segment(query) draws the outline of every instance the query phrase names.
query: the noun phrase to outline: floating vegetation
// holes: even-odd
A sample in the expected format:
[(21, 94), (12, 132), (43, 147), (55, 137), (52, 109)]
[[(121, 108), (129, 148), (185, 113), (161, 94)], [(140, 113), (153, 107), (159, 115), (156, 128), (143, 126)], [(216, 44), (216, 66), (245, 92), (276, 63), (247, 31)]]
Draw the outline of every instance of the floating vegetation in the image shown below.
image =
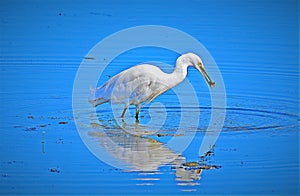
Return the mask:
[(221, 168), (221, 166), (213, 165), (202, 165), (198, 168), (205, 170), (217, 169)]
[(60, 139), (57, 139), (56, 143), (59, 144), (63, 144), (64, 143), (64, 139), (62, 138), (58, 138)]
[(214, 154), (215, 153), (211, 150), (205, 153), (206, 158), (208, 156), (213, 156)]
[(181, 165), (181, 167), (187, 169), (185, 170), (189, 170), (191, 169), (197, 171), (195, 170), (200, 170), (199, 174), (201, 171), (202, 170), (206, 170), (217, 169), (221, 168), (221, 166), (215, 165), (210, 165), (200, 162), (202, 163), (200, 163), (196, 161), (191, 161), (193, 162), (186, 162)]
[(96, 58), (87, 56), (85, 57), (84, 58), (84, 59), (89, 60), (96, 60), (94, 59)]
[(58, 122), (58, 124), (67, 124), (69, 123), (65, 121), (62, 121)]
[(158, 134), (160, 133), (156, 134), (158, 138), (159, 137), (170, 136), (174, 137), (172, 136), (184, 136), (184, 134)]
[(195, 161), (191, 162), (189, 162), (183, 163), (183, 167), (184, 166), (192, 167), (199, 166), (199, 163)]
[(15, 125), (12, 127), (17, 128), (24, 128), (24, 126), (22, 125)]
[(36, 131), (37, 128), (35, 127), (28, 127), (30, 128), (26, 128), (25, 131)]
[(214, 149), (215, 145), (212, 145), (210, 148), (210, 150), (206, 152), (203, 156), (200, 156), (200, 158), (204, 161), (208, 159), (210, 159), (208, 158), (214, 156)]
[(54, 173), (60, 173), (61, 172), (59, 168), (49, 168), (49, 172)]

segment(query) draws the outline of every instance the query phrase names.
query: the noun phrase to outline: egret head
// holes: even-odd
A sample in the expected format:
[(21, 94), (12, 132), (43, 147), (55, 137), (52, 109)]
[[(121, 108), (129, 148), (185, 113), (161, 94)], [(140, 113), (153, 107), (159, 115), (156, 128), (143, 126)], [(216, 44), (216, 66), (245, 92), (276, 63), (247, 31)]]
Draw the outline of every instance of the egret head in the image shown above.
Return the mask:
[(181, 62), (190, 66), (192, 66), (198, 70), (203, 76), (210, 87), (215, 87), (215, 82), (213, 82), (208, 74), (205, 69), (202, 61), (200, 57), (197, 55), (193, 53), (186, 53), (188, 54), (183, 54), (178, 60), (182, 61)]

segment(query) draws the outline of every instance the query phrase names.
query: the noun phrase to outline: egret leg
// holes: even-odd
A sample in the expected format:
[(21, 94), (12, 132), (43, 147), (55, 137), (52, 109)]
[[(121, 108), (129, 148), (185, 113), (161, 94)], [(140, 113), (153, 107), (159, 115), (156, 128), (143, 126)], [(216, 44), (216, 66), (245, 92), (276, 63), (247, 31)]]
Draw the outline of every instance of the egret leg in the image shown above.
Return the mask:
[(136, 115), (135, 116), (136, 120), (138, 120), (138, 116), (140, 109), (140, 105), (136, 105)]
[(124, 118), (125, 113), (128, 107), (128, 106), (129, 105), (125, 104), (123, 111), (121, 115), (121, 118)]

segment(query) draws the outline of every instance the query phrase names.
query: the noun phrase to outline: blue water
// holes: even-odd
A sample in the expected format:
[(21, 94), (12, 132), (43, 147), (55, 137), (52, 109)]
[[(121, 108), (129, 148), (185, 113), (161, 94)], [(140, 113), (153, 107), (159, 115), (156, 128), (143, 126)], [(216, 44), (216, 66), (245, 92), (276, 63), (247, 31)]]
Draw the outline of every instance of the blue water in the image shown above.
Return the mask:
[[(115, 0), (110, 2), (86, 1), (51, 1), (47, 2), (23, 1), (1, 1), (0, 6), (0, 54), (0, 113), (1, 149), (0, 158), (0, 193), (4, 195), (11, 194), (200, 194), (268, 194), (299, 195), (299, 121), (298, 110), (299, 78), (298, 1), (172, 1), (154, 1), (148, 2)], [(78, 133), (73, 119), (72, 104), (73, 83), (78, 69), (85, 56), (94, 45), (106, 37), (125, 28), (148, 24), (169, 26), (186, 32), (201, 42), (213, 56), (220, 70), (225, 84), (227, 102), (225, 123), (211, 156), (206, 158), (205, 164), (221, 166), (217, 169), (203, 170), (199, 173), (194, 168), (179, 168), (177, 162), (201, 161), (198, 152), (205, 130), (209, 123), (211, 110), (209, 91), (200, 74), (195, 69), (189, 68), (188, 79), (193, 85), (201, 108), (186, 107), (181, 109), (192, 113), (201, 110), (201, 119), (193, 141), (175, 162), (162, 164), (152, 171), (147, 170), (131, 171), (116, 168), (101, 161), (87, 148)], [(88, 134), (93, 142), (103, 148), (103, 131), (121, 146), (131, 149), (137, 148), (136, 144), (160, 146), (169, 141), (174, 132), (180, 109), (174, 91), (168, 91), (155, 100), (164, 104), (168, 115), (162, 129), (155, 134), (145, 138), (137, 138), (126, 134), (122, 134), (108, 104), (97, 108), (97, 118), (101, 125)], [(178, 55), (172, 51), (151, 47), (130, 50), (112, 61), (99, 80), (99, 85), (106, 81), (109, 77), (129, 67), (141, 62), (161, 62), (173, 64)], [(149, 105), (141, 109), (141, 124), (150, 121)], [(137, 158), (133, 163), (141, 163), (140, 169), (148, 165)], [(162, 107), (153, 107), (152, 111), (158, 114), (162, 111)], [(173, 156), (175, 152), (163, 149), (168, 156)], [(170, 68), (163, 68), (165, 72), (172, 72)], [(111, 146), (112, 152), (119, 152)], [(133, 106), (129, 112), (134, 112)]]

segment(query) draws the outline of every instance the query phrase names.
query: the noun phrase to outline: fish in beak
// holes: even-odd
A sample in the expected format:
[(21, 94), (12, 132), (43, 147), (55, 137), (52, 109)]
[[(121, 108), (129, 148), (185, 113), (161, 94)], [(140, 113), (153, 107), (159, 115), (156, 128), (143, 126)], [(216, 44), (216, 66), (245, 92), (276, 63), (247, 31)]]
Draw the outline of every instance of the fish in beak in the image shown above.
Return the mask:
[(212, 81), (210, 77), (207, 73), (202, 63), (198, 63), (198, 67), (197, 65), (196, 68), (203, 76), (210, 87), (212, 88), (216, 86), (216, 83)]

